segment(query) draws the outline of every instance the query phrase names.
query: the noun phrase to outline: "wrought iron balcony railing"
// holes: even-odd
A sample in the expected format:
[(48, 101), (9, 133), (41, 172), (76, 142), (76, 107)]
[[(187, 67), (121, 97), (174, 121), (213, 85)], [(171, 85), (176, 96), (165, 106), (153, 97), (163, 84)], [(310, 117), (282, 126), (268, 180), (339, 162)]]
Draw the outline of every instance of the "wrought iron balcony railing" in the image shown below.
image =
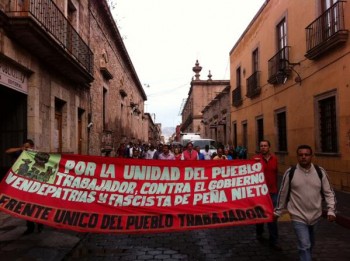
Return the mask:
[(288, 76), (290, 72), (289, 66), (288, 64), (289, 56), (289, 52), (290, 46), (286, 46), (277, 52), (268, 62), (268, 81), (270, 84), (274, 84), (279, 83), (278, 79), (281, 73), (282, 71), (284, 76)]
[(259, 71), (255, 71), (249, 78), (248, 76), (247, 83), (247, 92), (246, 96), (249, 98), (252, 98), (259, 95), (261, 91), (260, 84), (260, 73)]
[(242, 95), (241, 86), (237, 86), (232, 92), (232, 103), (234, 107), (238, 107), (243, 104)]
[(346, 30), (344, 22), (344, 1), (338, 1), (328, 9), (308, 26), (306, 28), (306, 41), (307, 51), (305, 56), (310, 59), (315, 59), (321, 55), (335, 46), (340, 44), (346, 42), (348, 37), (348, 30)]
[[(8, 11), (5, 12), (9, 17), (9, 23), (8, 30), (18, 38), (22, 29), (22, 35), (25, 33), (30, 34), (31, 38), (37, 37), (35, 44), (39, 42), (44, 33), (54, 41), (55, 41), (57, 46), (61, 47), (66, 53), (69, 53), (72, 58), (92, 76), (93, 70), (93, 54), (91, 50), (61, 11), (52, 0), (15, 0), (10, 3)], [(20, 40), (24, 40), (25, 36)], [(33, 27), (37, 27), (34, 30)]]

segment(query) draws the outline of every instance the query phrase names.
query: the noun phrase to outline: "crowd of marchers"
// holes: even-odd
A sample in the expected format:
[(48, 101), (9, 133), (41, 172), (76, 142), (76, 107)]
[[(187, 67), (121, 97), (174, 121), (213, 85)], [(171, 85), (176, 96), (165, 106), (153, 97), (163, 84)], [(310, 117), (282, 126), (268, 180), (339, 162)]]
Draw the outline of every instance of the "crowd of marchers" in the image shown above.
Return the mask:
[[(287, 210), (291, 218), (292, 226), (297, 237), (298, 244), (299, 258), (302, 261), (312, 261), (312, 250), (315, 244), (315, 234), (318, 221), (321, 219), (323, 205), (325, 205), (327, 214), (327, 219), (332, 222), (336, 220), (336, 201), (334, 192), (330, 184), (326, 170), (319, 166), (312, 163), (313, 151), (309, 145), (299, 145), (296, 152), (297, 160), (297, 164), (287, 169), (283, 176), (281, 185), (278, 184), (278, 159), (270, 150), (271, 146), (269, 140), (262, 140), (259, 144), (259, 150), (251, 159), (261, 162), (263, 166), (265, 179), (274, 209), (274, 218), (272, 222), (267, 223), (269, 244), (272, 249), (278, 251), (282, 251), (279, 240), (278, 227), (277, 218)], [(219, 147), (216, 153), (211, 153), (208, 145), (203, 151), (198, 147), (194, 147), (190, 141), (185, 147), (159, 144), (157, 147), (144, 145), (139, 146), (131, 143), (121, 145), (116, 153), (118, 157), (167, 160), (227, 160), (241, 158), (246, 158), (246, 149), (241, 147), (235, 149), (231, 148)], [(256, 224), (256, 237), (259, 241), (264, 240), (264, 224)]]
[(128, 143), (122, 143), (119, 147), (116, 152), (116, 157), (121, 158), (148, 159), (171, 160), (222, 160), (245, 159), (247, 158), (247, 151), (245, 147), (241, 146), (237, 146), (236, 148), (227, 146), (221, 146), (214, 152), (209, 149), (209, 145), (206, 145), (204, 149), (202, 149), (198, 146), (194, 146), (192, 142), (189, 142), (184, 146), (177, 144), (174, 145), (170, 144), (158, 144), (157, 146), (145, 144), (138, 144), (130, 142)]

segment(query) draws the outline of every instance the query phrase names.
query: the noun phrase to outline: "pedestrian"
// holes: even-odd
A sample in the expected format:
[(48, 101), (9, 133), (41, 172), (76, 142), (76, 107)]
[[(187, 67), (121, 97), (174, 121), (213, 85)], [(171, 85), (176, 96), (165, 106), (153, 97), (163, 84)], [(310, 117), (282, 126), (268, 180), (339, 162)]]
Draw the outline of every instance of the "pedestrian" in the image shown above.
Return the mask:
[(312, 163), (313, 153), (312, 148), (308, 145), (300, 145), (297, 149), (297, 156), (298, 164), (294, 167), (289, 168), (284, 175), (278, 197), (277, 207), (275, 209), (275, 217), (277, 218), (281, 215), (283, 210), (287, 209), (291, 217), (292, 223), (298, 242), (299, 257), (301, 261), (308, 261), (312, 260), (312, 250), (315, 244), (315, 234), (316, 226), (322, 215), (322, 205), (323, 197), (327, 210), (327, 218), (330, 222), (335, 221), (336, 217), (335, 212), (335, 207), (336, 203), (335, 194), (330, 184), (327, 172), (321, 167)]
[(200, 147), (199, 146), (195, 146), (195, 150), (197, 151), (198, 155), (198, 159), (201, 160), (205, 160), (204, 154), (200, 152)]
[(158, 146), (157, 150), (154, 152), (153, 159), (159, 159), (159, 154), (163, 152), (163, 145), (161, 142)]
[[(5, 152), (5, 153), (10, 155), (13, 157), (13, 161), (17, 160), (17, 159), (21, 154), (23, 151), (28, 150), (33, 150), (35, 145), (34, 144), (33, 140), (29, 139), (26, 139), (21, 147), (16, 147), (8, 148)], [(35, 225), (36, 223), (27, 220), (26, 223), (26, 227), (28, 228), (24, 231), (23, 235), (27, 235), (33, 233), (35, 230)], [(39, 233), (42, 232), (43, 228), (43, 224), (39, 224), (38, 222), (37, 227)]]
[[(252, 158), (257, 161), (261, 162), (264, 170), (264, 176), (266, 184), (268, 188), (270, 197), (274, 207), (276, 207), (278, 192), (278, 159), (270, 150), (271, 145), (269, 140), (262, 140), (259, 144), (259, 149), (260, 147), (259, 153)], [(278, 241), (278, 229), (277, 220), (273, 220), (272, 222), (267, 223), (268, 230), (269, 234), (269, 243), (271, 248), (280, 252), (282, 249)], [(256, 237), (259, 241), (263, 240), (264, 227), (264, 223), (256, 224)]]
[(134, 146), (132, 149), (132, 157), (130, 158), (135, 159), (140, 159), (141, 151), (138, 147)]
[(231, 147), (229, 151), (230, 151), (230, 154), (233, 160), (236, 159), (237, 159), (237, 153), (234, 147)]
[(146, 153), (145, 158), (146, 159), (153, 159), (154, 155), (156, 151), (155, 147), (152, 143), (149, 147), (149, 148)]
[(166, 144), (164, 145), (163, 146), (163, 152), (158, 155), (158, 159), (161, 160), (175, 160), (175, 158), (174, 154), (170, 151), (169, 147), (170, 146)]
[(213, 160), (227, 160), (227, 158), (223, 153), (223, 147), (222, 149), (221, 147), (217, 149), (217, 154), (218, 155), (214, 156)]
[(224, 155), (226, 156), (227, 160), (232, 160), (233, 159), (230, 153), (230, 152), (229, 148), (225, 148), (224, 151)]
[(247, 159), (247, 149), (242, 145), (240, 145), (236, 147), (236, 150), (237, 158), (242, 159)]
[(181, 160), (181, 153), (182, 155), (181, 148), (177, 146), (174, 148), (174, 152), (175, 160)]
[(205, 148), (203, 153), (205, 161), (206, 160), (211, 160), (212, 158), (212, 153), (211, 153), (209, 145), (205, 145)]
[(198, 152), (194, 149), (193, 148), (193, 144), (192, 142), (188, 142), (186, 145), (186, 148), (182, 153), (181, 159), (184, 160), (198, 160)]

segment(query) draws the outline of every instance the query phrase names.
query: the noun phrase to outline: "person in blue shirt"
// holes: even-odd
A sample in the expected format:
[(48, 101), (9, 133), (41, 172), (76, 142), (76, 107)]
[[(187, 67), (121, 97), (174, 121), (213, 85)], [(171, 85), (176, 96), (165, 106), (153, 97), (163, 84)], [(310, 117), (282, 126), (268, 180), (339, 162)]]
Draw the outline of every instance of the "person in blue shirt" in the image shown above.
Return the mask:
[(231, 155), (230, 156), (230, 152), (228, 148), (225, 148), (224, 151), (224, 155), (226, 156), (227, 160), (232, 160), (233, 159)]
[(198, 153), (198, 159), (201, 160), (205, 160), (204, 154), (200, 152), (200, 147), (198, 146), (196, 146), (195, 149)]

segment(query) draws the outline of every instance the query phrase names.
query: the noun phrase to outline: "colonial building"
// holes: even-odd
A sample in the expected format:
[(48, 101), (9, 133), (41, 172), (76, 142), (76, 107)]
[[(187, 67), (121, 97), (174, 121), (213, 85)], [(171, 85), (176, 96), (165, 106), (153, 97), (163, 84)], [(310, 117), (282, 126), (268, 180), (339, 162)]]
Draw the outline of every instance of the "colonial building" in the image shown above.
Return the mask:
[(327, 169), (333, 184), (337, 189), (350, 191), (350, 87), (350, 47), (348, 34), (350, 26), (350, 5), (343, 1), (321, 0), (295, 0), (291, 1), (279, 0), (267, 0), (230, 52), (232, 104), (231, 117), (233, 142), (245, 145), (250, 154), (254, 153), (261, 139), (271, 140), (273, 150), (278, 155), (281, 172), (296, 162), (296, 147), (301, 144), (309, 144), (314, 148), (316, 162)]
[(144, 116), (144, 120), (145, 126), (143, 130), (145, 132), (144, 135), (146, 138), (146, 143), (151, 144), (152, 144), (155, 146), (159, 143), (160, 139), (160, 134), (159, 125), (156, 124), (152, 116), (153, 114), (149, 113), (145, 113)]
[[(108, 154), (123, 141), (146, 141), (148, 137), (144, 137), (143, 127), (144, 102), (147, 98), (114, 21), (106, 1), (53, 0), (21, 1), (0, 0), (0, 105), (3, 112), (0, 117), (0, 149), (3, 153), (7, 147), (20, 146), (27, 137), (33, 139), (38, 150), (53, 152), (63, 152), (98, 155)], [(1, 156), (1, 169), (6, 170), (11, 164), (10, 157)]]
[(195, 73), (194, 79), (191, 82), (191, 86), (185, 103), (182, 109), (182, 115), (181, 132), (186, 133), (199, 133), (203, 138), (207, 138), (206, 135), (203, 120), (203, 116), (202, 111), (223, 89), (229, 85), (229, 80), (211, 80), (212, 76), (209, 70), (208, 80), (200, 80), (200, 73), (202, 69), (197, 60), (195, 65), (196, 66), (192, 68)]
[(231, 107), (230, 102), (230, 86), (227, 86), (204, 108), (202, 112), (203, 116), (203, 120), (202, 121), (204, 129), (204, 137), (216, 140), (218, 142), (224, 145), (228, 145), (233, 146), (232, 141), (230, 129), (230, 111)]
[[(94, 80), (91, 85), (90, 100), (91, 111), (89, 113), (89, 122), (95, 123), (89, 130), (89, 150), (91, 154), (97, 155), (102, 151), (110, 152), (113, 148), (117, 148), (119, 143), (131, 141), (137, 143), (147, 141), (148, 136), (145, 136), (144, 130), (147, 126), (144, 120), (144, 103), (147, 98), (126, 49), (115, 22), (105, 1), (88, 1), (90, 13), (90, 45), (95, 58)], [(106, 139), (107, 143), (100, 143)]]

